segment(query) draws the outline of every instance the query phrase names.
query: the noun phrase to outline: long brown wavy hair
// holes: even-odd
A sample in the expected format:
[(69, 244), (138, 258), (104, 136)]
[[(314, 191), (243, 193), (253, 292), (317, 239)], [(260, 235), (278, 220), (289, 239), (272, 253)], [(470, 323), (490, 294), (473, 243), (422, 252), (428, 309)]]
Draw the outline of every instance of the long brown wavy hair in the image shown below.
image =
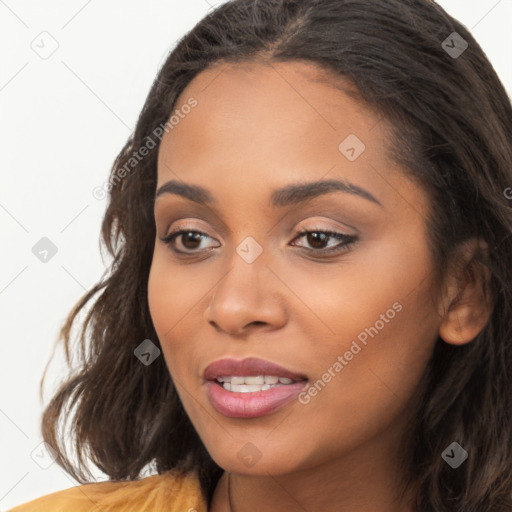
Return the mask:
[[(403, 447), (406, 484), (417, 488), (416, 510), (420, 512), (508, 512), (512, 511), (512, 115), (511, 101), (488, 59), (468, 30), (431, 0), (233, 0), (212, 11), (178, 42), (161, 67), (148, 95), (134, 131), (118, 155), (111, 171), (111, 187), (100, 240), (113, 259), (111, 265), (95, 286), (81, 298), (67, 318), (59, 336), (66, 352), (70, 372), (47, 406), (42, 417), (42, 437), (58, 452), (58, 463), (81, 483), (91, 481), (88, 460), (114, 480), (136, 480), (150, 467), (153, 472), (197, 470), (208, 502), (223, 471), (210, 457), (182, 407), (163, 357), (146, 366), (134, 356), (134, 350), (146, 338), (160, 346), (148, 309), (147, 286), (155, 238), (154, 207), (158, 144), (121, 180), (119, 171), (171, 115), (178, 96), (197, 74), (215, 63), (302, 61), (316, 64), (334, 78), (341, 77), (355, 85), (361, 100), (393, 125), (390, 154), (427, 192), (432, 210), (428, 218), (429, 246), (435, 262), (435, 278), (444, 279), (450, 257), (462, 242), (475, 236), (488, 242), (488, 255), (476, 255), (465, 270), (469, 276), (485, 264), (490, 276), (486, 290), (492, 298), (493, 308), (489, 322), (472, 342), (456, 347), (439, 338), (420, 385), (417, 411)], [(469, 458), (455, 471), (440, 456), (455, 439), (469, 454)], [(455, 31), (469, 44), (467, 50), (455, 59), (441, 44)]]

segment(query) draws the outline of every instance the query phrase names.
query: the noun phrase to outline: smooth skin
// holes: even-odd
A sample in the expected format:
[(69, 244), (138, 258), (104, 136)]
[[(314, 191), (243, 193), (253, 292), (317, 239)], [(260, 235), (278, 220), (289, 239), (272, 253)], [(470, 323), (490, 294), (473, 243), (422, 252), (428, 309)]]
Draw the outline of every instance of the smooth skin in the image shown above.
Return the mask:
[[(449, 344), (470, 343), (486, 324), (490, 314), (476, 282), (463, 282), (455, 275), (441, 289), (434, 283), (432, 261), (427, 245), (426, 219), (429, 202), (424, 191), (404, 175), (388, 156), (387, 123), (364, 105), (328, 83), (326, 76), (313, 63), (218, 64), (195, 77), (178, 98), (175, 108), (180, 109), (191, 96), (199, 103), (163, 137), (159, 152), (157, 190), (171, 179), (208, 189), (218, 204), (199, 204), (173, 193), (161, 194), (155, 201), (156, 240), (149, 280), (148, 298), (151, 314), (167, 365), (185, 409), (213, 460), (230, 473), (233, 512), (261, 511), (411, 512), (410, 495), (396, 503), (393, 492), (399, 477), (396, 461), (415, 392), (439, 336)], [(266, 416), (249, 419), (224, 417), (209, 404), (203, 373), (208, 364), (223, 357), (259, 357), (306, 375), (311, 384), (319, 380), (365, 328), (373, 326), (398, 301), (402, 307), (307, 405), (296, 400)], [(287, 185), (324, 179), (344, 179), (372, 194), (380, 203), (337, 190), (298, 204), (283, 207), (270, 205), (271, 192)], [(331, 231), (358, 237), (354, 244), (330, 255), (324, 250), (344, 242), (322, 234), (297, 236), (298, 231)], [(352, 133), (365, 144), (365, 150), (352, 162), (337, 147)], [(210, 511), (229, 512), (225, 473), (216, 489)], [(250, 264), (235, 249), (248, 237), (252, 237), (264, 251)], [(250, 442), (262, 456), (249, 467), (237, 453)], [(161, 240), (177, 228), (204, 233), (178, 236), (169, 246)], [(477, 241), (472, 240), (462, 256), (470, 258)], [(174, 254), (172, 247), (187, 254)]]

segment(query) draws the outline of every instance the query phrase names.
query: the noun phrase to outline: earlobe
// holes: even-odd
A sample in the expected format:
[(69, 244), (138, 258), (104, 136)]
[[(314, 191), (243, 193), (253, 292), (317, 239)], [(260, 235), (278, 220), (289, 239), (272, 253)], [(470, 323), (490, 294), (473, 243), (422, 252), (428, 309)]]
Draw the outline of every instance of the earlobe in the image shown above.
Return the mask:
[(483, 240), (472, 239), (465, 243), (462, 249), (462, 257), (455, 266), (454, 274), (449, 276), (449, 281), (443, 302), (443, 307), (441, 313), (441, 323), (439, 329), (439, 336), (447, 343), (455, 345), (462, 345), (470, 342), (480, 333), (487, 323), (492, 313), (493, 307), (488, 285), (490, 280), (490, 271), (480, 258), (476, 257), (478, 253), (484, 256), (484, 262), (488, 255), (488, 246)]

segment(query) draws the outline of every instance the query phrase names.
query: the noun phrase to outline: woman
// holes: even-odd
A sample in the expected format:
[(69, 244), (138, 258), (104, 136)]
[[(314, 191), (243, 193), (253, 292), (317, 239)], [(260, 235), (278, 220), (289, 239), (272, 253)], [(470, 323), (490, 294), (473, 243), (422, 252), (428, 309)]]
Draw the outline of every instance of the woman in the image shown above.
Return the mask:
[[(82, 329), (82, 365), (55, 394), (43, 416), (43, 438), (58, 454), (57, 462), (84, 485), (48, 495), (12, 510), (19, 512), (31, 510), (176, 511), (322, 510), (379, 512), (508, 511), (512, 508), (512, 322), (511, 103), (489, 62), (469, 31), (430, 0), (234, 0), (213, 11), (179, 42), (159, 72), (132, 135), (115, 161), (109, 184), (110, 200), (102, 228), (103, 239), (114, 259), (110, 274), (87, 293), (71, 313), (61, 335), (68, 345), (73, 321), (90, 300), (94, 303)], [(72, 418), (77, 462), (71, 460), (58, 425)], [(109, 476), (112, 482), (88, 483), (87, 458)], [(145, 470), (157, 474), (141, 479)]]

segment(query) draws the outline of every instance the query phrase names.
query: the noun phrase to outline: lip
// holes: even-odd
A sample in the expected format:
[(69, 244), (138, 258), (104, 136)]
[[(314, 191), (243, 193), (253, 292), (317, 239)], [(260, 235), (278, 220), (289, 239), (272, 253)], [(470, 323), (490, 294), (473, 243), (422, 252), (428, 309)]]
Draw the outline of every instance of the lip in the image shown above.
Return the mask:
[(303, 374), (293, 372), (275, 363), (257, 358), (252, 357), (241, 360), (237, 360), (232, 358), (224, 358), (216, 361), (207, 366), (204, 372), (204, 376), (205, 380), (212, 381), (221, 376), (246, 376), (269, 375), (289, 378), (293, 380), (307, 380), (307, 376)]
[(210, 403), (216, 411), (225, 416), (235, 418), (255, 418), (269, 414), (284, 406), (294, 400), (299, 393), (307, 386), (307, 381), (302, 381), (287, 385), (280, 386), (264, 391), (243, 393), (227, 391), (220, 385), (214, 381), (207, 381), (207, 392)]
[[(294, 372), (272, 362), (256, 358), (249, 358), (241, 360), (226, 358), (214, 362), (205, 369), (204, 376), (207, 382), (207, 393), (209, 402), (216, 411), (225, 416), (235, 418), (253, 418), (267, 415), (291, 402), (307, 385), (308, 381), (305, 375)], [(253, 376), (255, 375), (270, 375), (289, 378), (298, 382), (286, 385), (279, 386), (263, 391), (242, 393), (225, 390), (215, 379), (222, 376)]]

